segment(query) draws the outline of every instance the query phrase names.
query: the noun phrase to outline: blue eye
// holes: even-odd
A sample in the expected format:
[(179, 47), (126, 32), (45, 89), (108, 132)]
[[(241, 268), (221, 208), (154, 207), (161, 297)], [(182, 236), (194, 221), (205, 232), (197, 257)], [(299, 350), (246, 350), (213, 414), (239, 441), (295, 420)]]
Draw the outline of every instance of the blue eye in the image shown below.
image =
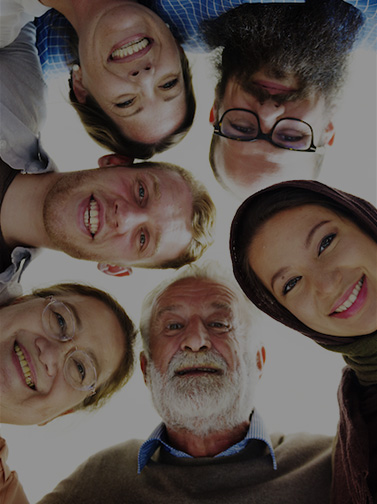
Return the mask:
[(75, 360), (75, 365), (78, 372), (80, 381), (83, 382), (85, 378), (86, 374), (85, 366), (79, 361)]
[(123, 102), (115, 104), (116, 107), (121, 108), (126, 108), (130, 106), (134, 102), (134, 98), (127, 100)]
[(145, 245), (146, 241), (146, 236), (142, 231), (140, 234), (140, 242), (141, 248)]
[(323, 251), (331, 244), (336, 235), (335, 233), (328, 235), (322, 239), (318, 251), (318, 256), (320, 256)]
[(174, 87), (175, 87), (178, 82), (178, 78), (176, 78), (168, 82), (161, 86), (161, 88), (166, 89), (170, 89)]
[(145, 196), (145, 190), (142, 184), (139, 183), (139, 187), (138, 192), (140, 200), (140, 202), (142, 202)]
[(300, 280), (301, 280), (302, 276), (298, 276), (296, 277), (291, 279), (284, 285), (283, 290), (283, 295), (285, 295), (295, 287)]
[(65, 337), (65, 336), (67, 332), (67, 324), (65, 319), (61, 314), (56, 311), (53, 311), (54, 321), (54, 331), (56, 335), (60, 338)]

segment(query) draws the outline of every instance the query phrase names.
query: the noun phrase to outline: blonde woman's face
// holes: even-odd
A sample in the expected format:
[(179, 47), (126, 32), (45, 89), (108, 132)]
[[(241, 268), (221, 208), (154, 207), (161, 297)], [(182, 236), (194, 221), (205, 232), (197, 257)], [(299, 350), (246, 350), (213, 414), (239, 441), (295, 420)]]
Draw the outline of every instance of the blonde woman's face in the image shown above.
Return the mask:
[(185, 87), (183, 79), (179, 47), (169, 29), (161, 19), (152, 10), (133, 2), (120, 2), (111, 9), (104, 8), (104, 12), (97, 22), (90, 25), (80, 36), (79, 48), (80, 58), (80, 68), (74, 76), (91, 96), (92, 95), (102, 109), (118, 126), (125, 135), (135, 141), (146, 143), (154, 143), (175, 131), (183, 121), (186, 111)]

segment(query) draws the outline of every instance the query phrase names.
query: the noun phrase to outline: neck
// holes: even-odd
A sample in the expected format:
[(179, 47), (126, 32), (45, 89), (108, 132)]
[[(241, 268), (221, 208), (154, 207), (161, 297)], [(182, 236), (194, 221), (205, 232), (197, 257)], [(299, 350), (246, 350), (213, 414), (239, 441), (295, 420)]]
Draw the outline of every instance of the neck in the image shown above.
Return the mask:
[(13, 247), (20, 245), (24, 246), (53, 248), (47, 235), (46, 234), (43, 219), (43, 210), (45, 198), (52, 185), (62, 176), (62, 174), (51, 172), (46, 174), (34, 175), (28, 175), (18, 174), (10, 185), (5, 195), (1, 206), (0, 221), (0, 226), (4, 239), (8, 246)]
[(245, 422), (237, 426), (230, 430), (214, 432), (211, 432), (205, 436), (196, 435), (194, 432), (183, 429), (175, 429), (167, 426), (167, 431), (169, 442), (173, 447), (194, 457), (212, 457), (222, 452), (242, 440), (245, 436), (249, 427), (250, 421), (245, 421)]

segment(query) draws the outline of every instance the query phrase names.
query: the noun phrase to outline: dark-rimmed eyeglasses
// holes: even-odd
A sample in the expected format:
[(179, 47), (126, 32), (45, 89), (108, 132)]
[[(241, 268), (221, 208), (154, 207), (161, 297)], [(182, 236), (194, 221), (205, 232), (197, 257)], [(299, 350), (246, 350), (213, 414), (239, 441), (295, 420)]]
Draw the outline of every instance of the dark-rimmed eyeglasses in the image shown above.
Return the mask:
[[(93, 360), (85, 351), (79, 350), (75, 345), (65, 356), (63, 371), (64, 377), (68, 384), (77, 390), (84, 391), (89, 391), (94, 395), (97, 381), (97, 372)], [(42, 313), (42, 324), (47, 336), (62, 343), (73, 340), (75, 333), (75, 320), (72, 311), (62, 302), (56, 300), (52, 295), (46, 298), (48, 302)]]
[(259, 118), (257, 114), (247, 109), (233, 108), (225, 111), (218, 122), (214, 124), (214, 134), (237, 141), (248, 142), (259, 140), (265, 140), (280, 148), (294, 151), (309, 152), (319, 152), (325, 149), (322, 147), (315, 147), (314, 142), (313, 129), (307, 122), (294, 118), (283, 118), (278, 120), (273, 127), (270, 133), (266, 134), (261, 131)]

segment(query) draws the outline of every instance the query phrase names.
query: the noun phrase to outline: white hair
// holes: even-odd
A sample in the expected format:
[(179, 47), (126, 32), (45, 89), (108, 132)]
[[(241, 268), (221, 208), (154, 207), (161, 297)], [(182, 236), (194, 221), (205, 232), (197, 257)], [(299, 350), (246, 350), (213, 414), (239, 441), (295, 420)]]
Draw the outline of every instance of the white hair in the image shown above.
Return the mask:
[(144, 298), (142, 306), (140, 324), (140, 331), (142, 339), (144, 352), (148, 356), (150, 355), (149, 346), (150, 329), (153, 322), (154, 309), (158, 300), (169, 287), (182, 280), (188, 278), (194, 278), (200, 280), (207, 280), (227, 287), (235, 294), (240, 303), (244, 303), (246, 309), (243, 313), (247, 313), (247, 320), (240, 321), (242, 326), (245, 326), (250, 333), (250, 338), (254, 343), (261, 342), (261, 336), (259, 330), (251, 336), (251, 332), (252, 322), (258, 317), (260, 313), (256, 307), (251, 303), (240, 288), (231, 271), (225, 268), (216, 261), (207, 261), (201, 264), (191, 264), (181, 269), (179, 273), (163, 281), (159, 284)]

